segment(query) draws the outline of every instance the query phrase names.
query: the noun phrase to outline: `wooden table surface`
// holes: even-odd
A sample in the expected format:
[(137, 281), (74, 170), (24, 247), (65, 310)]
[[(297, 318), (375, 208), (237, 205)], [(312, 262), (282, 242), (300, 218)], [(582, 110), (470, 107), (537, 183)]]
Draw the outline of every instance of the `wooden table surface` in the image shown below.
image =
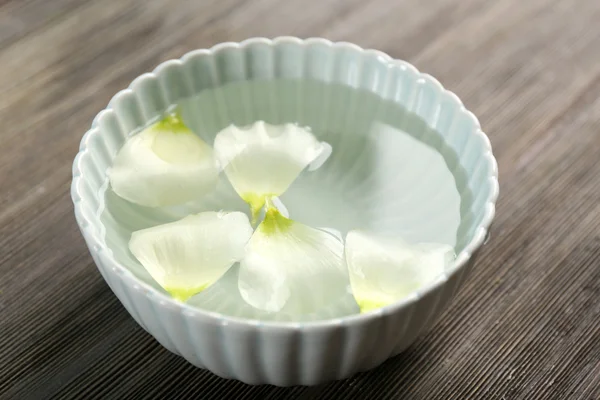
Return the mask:
[[(0, 399), (135, 399), (140, 398), (309, 399), (330, 398), (351, 399), (600, 399), (600, 0), (406, 0), (281, 1), (271, 0), (5, 0), (0, 2)], [(84, 131), (114, 93), (160, 62), (219, 42), (283, 34), (351, 41), (408, 60), (458, 94), (479, 117), (492, 142), (499, 163), (501, 192), (492, 238), (459, 296), (431, 332), (423, 336), (407, 351), (374, 370), (348, 380), (310, 388), (254, 387), (222, 379), (196, 368), (166, 350), (136, 324), (114, 296), (97, 271), (76, 226), (70, 196), (71, 164)]]

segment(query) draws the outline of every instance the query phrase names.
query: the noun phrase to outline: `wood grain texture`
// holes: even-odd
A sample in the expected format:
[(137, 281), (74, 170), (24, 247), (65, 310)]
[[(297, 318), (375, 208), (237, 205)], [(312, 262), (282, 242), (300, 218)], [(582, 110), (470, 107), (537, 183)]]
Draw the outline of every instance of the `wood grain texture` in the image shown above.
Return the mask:
[[(438, 0), (422, 1), (356, 0), (318, 1), (236, 0), (0, 0), (0, 289), (0, 399), (211, 399), (473, 399), (600, 399), (600, 161), (600, 3), (596, 0)], [(284, 34), (351, 41), (408, 60), (458, 94), (481, 121), (492, 142), (499, 163), (501, 191), (493, 234), (465, 287), (435, 327), (402, 354), (373, 371), (319, 387), (282, 389), (268, 386), (253, 387), (215, 377), (163, 349), (129, 317), (96, 270), (75, 224), (69, 193), (72, 161), (82, 136), (96, 114), (119, 89), (160, 62), (218, 42)]]

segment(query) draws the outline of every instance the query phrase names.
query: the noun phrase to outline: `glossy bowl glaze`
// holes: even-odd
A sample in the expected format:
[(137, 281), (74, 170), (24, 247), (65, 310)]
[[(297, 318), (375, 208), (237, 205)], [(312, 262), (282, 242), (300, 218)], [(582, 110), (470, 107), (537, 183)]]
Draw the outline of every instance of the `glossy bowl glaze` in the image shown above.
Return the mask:
[[(221, 376), (253, 384), (311, 385), (342, 378), (374, 367), (405, 349), (438, 318), (466, 277), (492, 223), (498, 191), (497, 166), (489, 142), (474, 115), (465, 109), (460, 100), (429, 75), (423, 74), (406, 62), (395, 60), (378, 51), (364, 50), (350, 43), (335, 43), (322, 39), (301, 40), (288, 37), (271, 40), (258, 38), (238, 43), (224, 43), (207, 50), (194, 50), (178, 60), (168, 61), (134, 80), (129, 88), (117, 93), (104, 111), (100, 112), (83, 138), (73, 166), (72, 197), (78, 224), (100, 273), (133, 318), (162, 345), (197, 366)], [(244, 209), (245, 205), (225, 186), (212, 196), (186, 208), (153, 211), (132, 205), (107, 192), (107, 172), (126, 137), (162, 114), (171, 104), (192, 104), (183, 116), (194, 130), (210, 143), (217, 131), (231, 123), (243, 125), (259, 119), (274, 123), (295, 121), (307, 125), (338, 149), (319, 174), (314, 174), (292, 187), (284, 199), (297, 219), (310, 224), (333, 227), (343, 232), (361, 226), (361, 215), (388, 230), (414, 235), (413, 240), (434, 240), (454, 244), (458, 255), (454, 264), (435, 282), (400, 302), (360, 315), (341, 316), (338, 310), (303, 321), (259, 320), (227, 308), (218, 313), (196, 305), (178, 303), (157, 286), (126, 249), (131, 231), (178, 218), (187, 212), (213, 208)], [(427, 144), (444, 162), (453, 179), (429, 172), (432, 160), (413, 160), (421, 165), (409, 182), (395, 182), (396, 157), (378, 171), (375, 179), (364, 172), (377, 163), (367, 149), (401, 146), (409, 158), (410, 143), (391, 145), (360, 132), (370, 132), (373, 120), (400, 127), (416, 142)], [(285, 82), (263, 92), (244, 89), (223, 96), (220, 87), (236, 87), (235, 82), (269, 82), (281, 80)], [(439, 227), (451, 219), (451, 207), (458, 214), (457, 230), (449, 233)], [(438, 195), (448, 183), (457, 188), (459, 202)], [(311, 200), (312, 193), (329, 193)], [(316, 210), (328, 211), (320, 216)]]

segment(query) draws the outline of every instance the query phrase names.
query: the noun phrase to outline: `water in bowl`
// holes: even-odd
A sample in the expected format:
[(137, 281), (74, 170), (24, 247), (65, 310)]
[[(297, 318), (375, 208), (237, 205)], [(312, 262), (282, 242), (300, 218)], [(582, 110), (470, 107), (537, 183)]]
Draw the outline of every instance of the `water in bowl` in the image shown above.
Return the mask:
[[(292, 219), (311, 226), (333, 228), (344, 236), (350, 229), (364, 229), (376, 232), (399, 235), (409, 242), (432, 242), (460, 246), (461, 198), (459, 187), (464, 186), (465, 176), (458, 164), (456, 154), (444, 143), (441, 135), (429, 127), (424, 120), (395, 103), (364, 90), (357, 90), (346, 86), (305, 80), (238, 81), (202, 92), (179, 103), (185, 123), (210, 145), (219, 131), (230, 124), (245, 126), (261, 119), (270, 124), (294, 123), (309, 127), (318, 138), (331, 144), (333, 151), (327, 162), (317, 171), (303, 173), (282, 197)], [(190, 213), (212, 210), (233, 210), (249, 213), (247, 205), (240, 199), (222, 174), (217, 190), (204, 198), (183, 206), (155, 209), (138, 206), (120, 198), (106, 185), (105, 207), (101, 211), (107, 243), (115, 258), (142, 280), (164, 293), (127, 249), (127, 244), (133, 231), (176, 220)], [(187, 301), (192, 306), (233, 316), (271, 320), (291, 320), (290, 316), (262, 312), (252, 308), (243, 301), (237, 288), (237, 265), (211, 287)], [(327, 305), (321, 312), (300, 318), (304, 320), (326, 319), (357, 313), (358, 308), (350, 293), (337, 304)]]

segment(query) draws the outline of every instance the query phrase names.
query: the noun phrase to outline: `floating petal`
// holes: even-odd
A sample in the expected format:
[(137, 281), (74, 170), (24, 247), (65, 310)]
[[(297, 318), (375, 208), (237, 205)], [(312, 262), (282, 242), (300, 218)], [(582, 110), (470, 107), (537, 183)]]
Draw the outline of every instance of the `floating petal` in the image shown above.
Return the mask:
[(196, 135), (185, 126), (178, 115), (173, 114), (128, 139), (115, 158), (110, 174), (110, 182), (115, 193), (126, 200), (145, 206), (155, 207), (182, 204), (201, 197), (215, 189), (219, 171), (212, 149)]
[(274, 208), (269, 208), (263, 221), (258, 227), (247, 245), (245, 258), (240, 263), (238, 286), (245, 301), (256, 308), (271, 312), (284, 312), (293, 316), (306, 315), (334, 303), (348, 293), (349, 285), (347, 272), (343, 262), (343, 243), (333, 235), (321, 230), (312, 228), (284, 217)]
[(188, 216), (178, 221), (134, 232), (129, 243), (130, 250), (155, 280), (176, 299), (183, 301), (213, 284), (236, 262), (243, 258), (245, 245), (252, 235), (252, 228), (246, 215), (239, 212), (204, 212), (199, 214)]
[(284, 193), (291, 184), (305, 168), (313, 163), (315, 168), (323, 164), (331, 151), (331, 146), (318, 140), (311, 132), (294, 124), (276, 125), (267, 124), (262, 121), (258, 121), (249, 127), (241, 128), (232, 125), (218, 133), (215, 139), (214, 146), (217, 158), (235, 190), (251, 207), (255, 219), (264, 205), (267, 198), (275, 197)]
[(379, 236), (355, 230), (348, 233), (346, 237), (345, 255), (353, 294), (362, 311), (365, 312), (375, 308), (382, 307), (404, 298), (425, 285), (432, 282), (442, 274), (447, 266), (454, 260), (454, 250), (450, 245), (425, 243), (414, 245), (410, 245), (400, 238)]

